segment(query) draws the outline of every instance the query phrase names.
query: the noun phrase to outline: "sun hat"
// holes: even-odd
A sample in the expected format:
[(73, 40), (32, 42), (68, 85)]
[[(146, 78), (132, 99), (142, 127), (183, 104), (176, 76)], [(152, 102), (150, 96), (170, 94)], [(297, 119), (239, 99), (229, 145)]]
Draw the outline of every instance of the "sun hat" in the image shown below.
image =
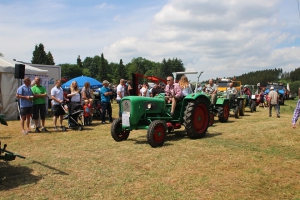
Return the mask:
[(271, 85), (270, 90), (274, 90), (274, 87), (272, 86)]
[(103, 84), (109, 84), (109, 83), (106, 79), (105, 81), (104, 79)]

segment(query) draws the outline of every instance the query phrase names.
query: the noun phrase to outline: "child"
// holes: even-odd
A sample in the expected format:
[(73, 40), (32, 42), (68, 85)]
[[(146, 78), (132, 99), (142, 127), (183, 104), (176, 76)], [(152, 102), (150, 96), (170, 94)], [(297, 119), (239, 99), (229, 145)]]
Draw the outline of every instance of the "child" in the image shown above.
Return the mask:
[(83, 108), (84, 112), (84, 125), (89, 125), (90, 112), (91, 108), (90, 110), (89, 100), (86, 100), (85, 99)]
[(94, 111), (93, 104), (93, 99), (89, 99), (89, 104), (90, 112), (89, 121), (89, 125), (93, 124), (92, 123), (93, 111)]

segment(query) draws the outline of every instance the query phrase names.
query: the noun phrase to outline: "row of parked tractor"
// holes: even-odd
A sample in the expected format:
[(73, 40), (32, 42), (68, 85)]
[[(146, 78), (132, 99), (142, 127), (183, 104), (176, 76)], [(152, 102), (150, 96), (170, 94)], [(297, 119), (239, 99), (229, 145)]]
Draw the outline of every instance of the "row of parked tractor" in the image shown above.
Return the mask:
[[(111, 126), (111, 135), (114, 140), (118, 142), (126, 140), (129, 136), (131, 131), (136, 130), (147, 130), (147, 141), (153, 148), (163, 146), (166, 138), (166, 135), (184, 126), (188, 137), (194, 139), (205, 137), (208, 127), (213, 125), (216, 116), (221, 123), (227, 122), (231, 113), (237, 118), (244, 115), (246, 107), (249, 107), (251, 112), (256, 111), (257, 101), (257, 96), (243, 93), (241, 82), (237, 81), (234, 81), (234, 86), (238, 91), (236, 95), (230, 95), (226, 90), (231, 80), (227, 80), (227, 82), (220, 80), (218, 83), (218, 91), (216, 101), (212, 104), (210, 95), (202, 91), (194, 90), (194, 92), (184, 97), (183, 100), (176, 104), (175, 112), (171, 114), (171, 105), (166, 102), (163, 93), (154, 97), (128, 96), (123, 98), (121, 102), (121, 107), (122, 117), (114, 120)], [(154, 82), (163, 80), (152, 76), (151, 77), (138, 74), (132, 74), (132, 81), (133, 85), (138, 85), (138, 78), (143, 78)], [(194, 72), (174, 72), (172, 76), (176, 78), (179, 75), (198, 74), (198, 78), (197, 84), (202, 73)]]

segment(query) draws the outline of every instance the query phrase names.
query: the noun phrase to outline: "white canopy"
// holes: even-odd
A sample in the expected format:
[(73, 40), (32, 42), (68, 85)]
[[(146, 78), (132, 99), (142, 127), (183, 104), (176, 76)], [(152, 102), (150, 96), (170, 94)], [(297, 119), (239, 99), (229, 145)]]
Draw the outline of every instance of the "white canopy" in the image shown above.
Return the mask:
[[(5, 119), (16, 119), (18, 115), (18, 110), (17, 105), (15, 102), (16, 98), (16, 94), (17, 88), (21, 85), (21, 81), (18, 81), (20, 80), (14, 78), (15, 68), (15, 64), (23, 64), (13, 61), (7, 61), (2, 58), (0, 58), (0, 113), (5, 115)], [(25, 75), (31, 77), (35, 76), (48, 77), (48, 70), (42, 70), (25, 64)]]

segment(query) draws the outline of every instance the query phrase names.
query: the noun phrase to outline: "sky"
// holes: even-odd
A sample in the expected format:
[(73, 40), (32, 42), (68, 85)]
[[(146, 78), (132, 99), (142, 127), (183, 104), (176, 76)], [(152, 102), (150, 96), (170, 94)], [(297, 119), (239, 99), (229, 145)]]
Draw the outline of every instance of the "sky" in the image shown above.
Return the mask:
[(133, 0), (111, 0), (107, 1), (97, 0), (0, 0), (0, 51), (8, 61), (14, 59), (21, 61), (30, 62), (35, 45), (43, 43), (46, 52), (51, 51), (56, 64), (68, 63), (75, 64), (78, 54), (83, 61), (85, 58), (103, 54), (108, 61), (118, 63), (122, 59), (125, 65), (134, 58), (141, 57), (160, 63), (164, 58), (176, 58), (181, 59), (187, 71), (204, 71), (199, 81), (217, 77), (229, 77), (236, 76), (253, 71), (278, 68), (288, 72), (300, 67), (300, 18), (298, 0), (166, 0), (153, 0), (149, 1)]

